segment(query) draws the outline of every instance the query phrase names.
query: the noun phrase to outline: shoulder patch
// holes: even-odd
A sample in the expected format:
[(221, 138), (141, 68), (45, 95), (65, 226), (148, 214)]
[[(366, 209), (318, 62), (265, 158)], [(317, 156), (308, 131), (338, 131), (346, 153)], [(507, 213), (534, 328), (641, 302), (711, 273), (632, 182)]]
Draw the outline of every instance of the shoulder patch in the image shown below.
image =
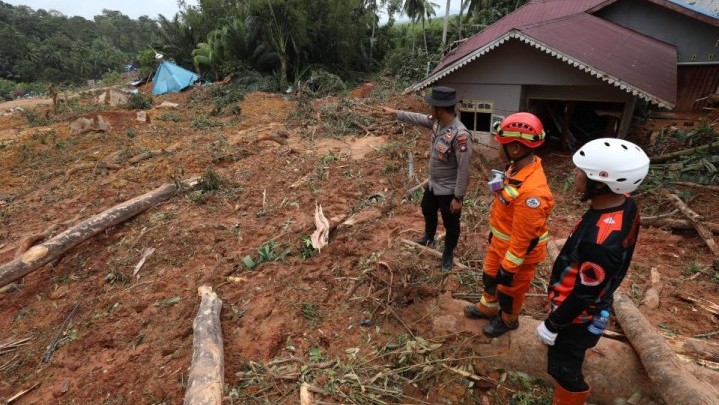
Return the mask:
[(536, 197), (530, 197), (525, 200), (526, 205), (531, 208), (537, 208), (541, 205), (541, 201)]
[(606, 276), (606, 272), (603, 267), (597, 264), (590, 262), (584, 262), (581, 266), (579, 270), (580, 281), (582, 284), (590, 287), (594, 287), (600, 285), (604, 281)]
[(461, 134), (457, 136), (457, 143), (461, 152), (463, 152), (467, 151), (468, 145), (468, 136), (464, 134)]

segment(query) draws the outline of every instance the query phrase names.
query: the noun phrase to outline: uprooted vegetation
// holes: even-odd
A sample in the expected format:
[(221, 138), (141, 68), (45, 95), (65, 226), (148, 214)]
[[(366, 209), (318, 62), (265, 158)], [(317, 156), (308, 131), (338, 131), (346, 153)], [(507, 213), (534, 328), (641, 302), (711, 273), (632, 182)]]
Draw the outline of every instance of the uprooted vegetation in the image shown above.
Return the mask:
[[(111, 123), (109, 130), (70, 134), (67, 117), (50, 114), (54, 123), (13, 132), (0, 149), (0, 264), (14, 260), (20, 242), (41, 234), (35, 245), (98, 213), (161, 186), (200, 176), (199, 182), (132, 219), (105, 230), (5, 289), (0, 304), (0, 396), (7, 398), (39, 384), (19, 399), (32, 403), (179, 403), (185, 393), (193, 350), (192, 320), (198, 309), (197, 287), (210, 284), (223, 301), (220, 318), (224, 343), (224, 396), (226, 403), (295, 404), (302, 391), (320, 402), (371, 404), (404, 403), (549, 404), (552, 384), (545, 376), (521, 371), (528, 364), (495, 367), (516, 340), (535, 337), (529, 333), (492, 341), (479, 334), (479, 323), (468, 323), (448, 303), (479, 300), (489, 201), (477, 162), (465, 203), (457, 267), (449, 274), (440, 273), (437, 257), (402, 242), (421, 234), (423, 224), (419, 206), (422, 188), (407, 192), (426, 178), (426, 131), (402, 125), (376, 111), (378, 103), (422, 112), (425, 108), (420, 98), (400, 96), (379, 84), (364, 98), (345, 96), (315, 97), (254, 92), (242, 84), (218, 85), (153, 99), (178, 103), (177, 110), (149, 109), (150, 120), (137, 121), (136, 112), (104, 106), (95, 112)], [(693, 337), (709, 345), (716, 335), (718, 270), (712, 267), (713, 254), (673, 198), (662, 194), (667, 188), (701, 216), (700, 220), (711, 233), (717, 220), (715, 191), (673, 182), (717, 183), (713, 146), (653, 165), (651, 179), (637, 197), (645, 216), (682, 221), (682, 228), (660, 224), (644, 228), (625, 287), (626, 294), (670, 343)], [(585, 207), (575, 202), (567, 175), (572, 162), (549, 149), (542, 152), (557, 203), (550, 226), (557, 239), (568, 233)], [(658, 137), (653, 156), (716, 142), (716, 135), (691, 132), (706, 126), (678, 129), (688, 135)], [(527, 299), (525, 315), (541, 320), (545, 314), (549, 263), (542, 263)], [(318, 251), (311, 244), (316, 203), (322, 207), (329, 223), (329, 244)], [(615, 382), (624, 399), (640, 403), (659, 400), (646, 386), (627, 387)], [(47, 365), (37, 367), (66, 318), (70, 318)], [(650, 308), (644, 298), (661, 283), (661, 305)], [(685, 351), (691, 363), (714, 367), (710, 357)], [(0, 118), (0, 132), (25, 120), (18, 115)], [(630, 360), (609, 355), (598, 360), (616, 366)], [(607, 377), (590, 370), (588, 378), (600, 388)], [(530, 345), (529, 358), (542, 360), (541, 348)], [(612, 326), (616, 339), (627, 341), (616, 321)], [(78, 99), (77, 118), (90, 101)]]

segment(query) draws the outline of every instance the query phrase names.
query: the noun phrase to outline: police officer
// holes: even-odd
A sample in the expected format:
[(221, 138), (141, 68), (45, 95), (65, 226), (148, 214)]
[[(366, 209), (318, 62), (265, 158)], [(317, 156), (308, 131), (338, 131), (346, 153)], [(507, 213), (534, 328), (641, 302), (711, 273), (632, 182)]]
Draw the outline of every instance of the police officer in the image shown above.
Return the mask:
[(575, 167), (575, 190), (582, 195), (580, 201), (590, 201), (590, 207), (575, 226), (554, 263), (549, 285), (550, 315), (535, 331), (539, 339), (548, 346), (548, 373), (558, 382), (554, 392), (554, 404), (571, 405), (583, 405), (590, 394), (590, 388), (584, 379), (582, 369), (586, 350), (595, 346), (602, 334), (589, 328), (595, 316), (603, 310), (610, 311), (613, 301), (613, 295), (625, 276), (631, 262), (640, 226), (640, 214), (636, 204), (628, 194), (638, 188), (648, 173), (650, 160), (642, 149), (630, 142), (615, 137), (589, 141), (573, 155)]
[(441, 213), (443, 223), (446, 230), (445, 248), (442, 257), (442, 271), (450, 271), (453, 267), (453, 254), (459, 238), (460, 230), (460, 217), (464, 198), (470, 175), (470, 165), (472, 146), (472, 139), (469, 132), (457, 116), (455, 110), (457, 99), (455, 90), (449, 87), (439, 86), (432, 89), (431, 93), (424, 97), (431, 109), (431, 114), (427, 115), (397, 110), (386, 107), (380, 107), (387, 115), (396, 115), (398, 120), (432, 129), (429, 168), (429, 180), (421, 203), (425, 224), (424, 236), (416, 242), (425, 246), (433, 246), (438, 222), (438, 209)]

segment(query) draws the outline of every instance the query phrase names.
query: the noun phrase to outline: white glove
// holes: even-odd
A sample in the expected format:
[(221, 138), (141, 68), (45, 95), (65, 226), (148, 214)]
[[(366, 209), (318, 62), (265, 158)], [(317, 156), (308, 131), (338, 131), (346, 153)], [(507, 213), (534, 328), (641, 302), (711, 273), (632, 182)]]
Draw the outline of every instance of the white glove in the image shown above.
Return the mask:
[(545, 344), (549, 346), (553, 346), (558, 334), (550, 331), (546, 327), (543, 321), (537, 328), (535, 332), (540, 341)]

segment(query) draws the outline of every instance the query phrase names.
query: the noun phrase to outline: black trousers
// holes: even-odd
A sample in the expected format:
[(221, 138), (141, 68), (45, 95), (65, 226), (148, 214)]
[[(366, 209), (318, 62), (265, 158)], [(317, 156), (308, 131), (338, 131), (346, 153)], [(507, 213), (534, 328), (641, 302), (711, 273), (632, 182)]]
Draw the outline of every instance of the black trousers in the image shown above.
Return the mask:
[(584, 379), (582, 368), (585, 357), (586, 350), (595, 346), (600, 337), (588, 331), (588, 324), (573, 324), (560, 331), (554, 345), (548, 347), (548, 372), (557, 382), (564, 389), (571, 392), (582, 392), (588, 390), (589, 386)]
[(460, 220), (461, 212), (456, 213), (452, 213), (450, 209), (450, 205), (454, 195), (436, 195), (428, 188), (425, 189), (421, 205), (425, 223), (425, 236), (431, 239), (435, 236), (438, 224), (438, 211), (441, 212), (443, 224), (446, 230), (445, 245), (445, 250), (454, 251), (458, 241), (460, 233)]

